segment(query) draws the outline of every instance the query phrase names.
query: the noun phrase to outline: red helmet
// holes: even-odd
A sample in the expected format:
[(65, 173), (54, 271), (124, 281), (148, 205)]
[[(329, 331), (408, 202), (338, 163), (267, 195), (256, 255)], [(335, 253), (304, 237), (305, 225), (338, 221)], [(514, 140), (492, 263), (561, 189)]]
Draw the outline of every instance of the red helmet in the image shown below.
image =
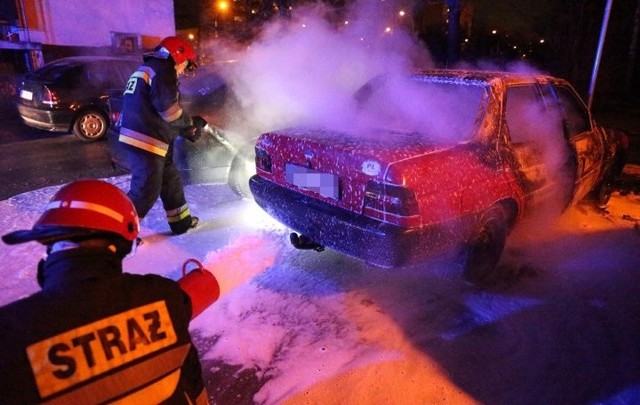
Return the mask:
[(61, 188), (52, 198), (45, 208), (44, 212), (37, 221), (31, 230), (21, 230), (12, 232), (3, 236), (3, 241), (8, 244), (14, 244), (37, 240), (45, 245), (59, 240), (91, 237), (95, 235), (117, 235), (130, 242), (134, 241), (139, 232), (139, 219), (134, 206), (126, 194), (116, 186), (100, 180), (86, 179), (69, 183)]
[(192, 68), (192, 69), (196, 67), (196, 54), (194, 50), (190, 44), (182, 39), (178, 37), (174, 36), (170, 36), (163, 39), (159, 45), (160, 47), (164, 47), (169, 53), (173, 59), (176, 64), (180, 64), (185, 61), (189, 61), (188, 67)]

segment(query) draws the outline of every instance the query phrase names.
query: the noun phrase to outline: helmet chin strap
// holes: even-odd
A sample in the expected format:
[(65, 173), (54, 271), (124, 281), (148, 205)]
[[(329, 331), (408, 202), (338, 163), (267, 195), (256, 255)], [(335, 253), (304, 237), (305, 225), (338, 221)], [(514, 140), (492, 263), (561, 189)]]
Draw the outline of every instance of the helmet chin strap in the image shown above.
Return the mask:
[(187, 68), (189, 64), (189, 61), (185, 60), (184, 62), (175, 65), (175, 69), (177, 73), (178, 76), (181, 76), (186, 74), (187, 72)]
[(57, 241), (47, 246), (46, 255), (38, 261), (36, 277), (39, 286), (43, 288), (45, 279), (45, 272), (44, 272), (46, 260), (48, 255), (59, 252), (64, 251), (82, 248), (83, 247), (105, 247), (113, 253), (116, 253), (117, 249), (114, 243), (109, 243), (106, 239), (90, 239), (82, 241), (77, 241), (63, 240)]
[(88, 239), (80, 241), (62, 240), (55, 242), (47, 247), (47, 254), (50, 254), (62, 251), (75, 249), (82, 248), (104, 248), (108, 250), (113, 253), (118, 253), (118, 246), (110, 240), (101, 238), (99, 239)]
[(61, 251), (75, 249), (80, 247), (80, 243), (70, 241), (62, 240), (63, 241), (58, 241), (54, 243), (47, 248), (47, 252), (48, 254), (55, 253)]

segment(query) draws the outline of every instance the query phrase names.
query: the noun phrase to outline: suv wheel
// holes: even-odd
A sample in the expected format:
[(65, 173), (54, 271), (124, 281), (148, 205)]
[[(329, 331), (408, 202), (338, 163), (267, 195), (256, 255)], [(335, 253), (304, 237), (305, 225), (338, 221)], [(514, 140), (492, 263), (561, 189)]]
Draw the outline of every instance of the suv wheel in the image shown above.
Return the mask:
[(106, 116), (97, 110), (86, 110), (79, 115), (74, 122), (73, 127), (73, 134), (82, 141), (87, 142), (96, 141), (104, 136), (108, 128), (108, 122)]

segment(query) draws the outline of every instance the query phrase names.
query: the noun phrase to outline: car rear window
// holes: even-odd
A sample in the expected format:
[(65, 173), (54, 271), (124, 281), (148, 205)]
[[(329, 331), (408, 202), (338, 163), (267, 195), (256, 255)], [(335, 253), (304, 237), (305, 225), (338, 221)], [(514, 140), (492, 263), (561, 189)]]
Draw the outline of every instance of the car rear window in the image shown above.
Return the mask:
[(44, 82), (56, 82), (61, 85), (65, 84), (71, 84), (78, 80), (83, 82), (87, 80), (98, 85), (110, 87), (116, 85), (119, 87), (124, 85), (133, 71), (137, 68), (139, 62), (132, 60), (128, 60), (107, 59), (105, 60), (61, 60), (50, 62), (41, 68), (30, 74), (31, 78)]
[(398, 78), (376, 79), (356, 94), (362, 114), (368, 125), (392, 130), (396, 132), (412, 133), (420, 137), (434, 142), (447, 144), (468, 141), (475, 134), (476, 125), (483, 116), (486, 85), (479, 82), (440, 78), (425, 78), (420, 76)]
[(34, 76), (39, 78), (40, 80), (49, 82), (60, 81), (65, 82), (70, 80), (74, 77), (77, 77), (82, 74), (83, 70), (82, 65), (75, 63), (63, 62), (57, 63), (53, 62), (34, 72)]

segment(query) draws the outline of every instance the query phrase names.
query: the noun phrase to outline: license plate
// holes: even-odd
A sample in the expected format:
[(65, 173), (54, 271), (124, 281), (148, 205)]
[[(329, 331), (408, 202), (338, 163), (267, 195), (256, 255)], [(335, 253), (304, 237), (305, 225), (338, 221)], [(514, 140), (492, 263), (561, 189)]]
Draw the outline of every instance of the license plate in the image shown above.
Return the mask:
[(291, 164), (286, 164), (285, 171), (287, 181), (295, 186), (318, 193), (322, 196), (334, 199), (339, 199), (339, 182), (337, 176), (329, 173), (325, 173), (317, 171), (304, 167)]
[(20, 93), (20, 97), (26, 100), (32, 101), (33, 97), (33, 93), (30, 91), (25, 90), (21, 90)]

